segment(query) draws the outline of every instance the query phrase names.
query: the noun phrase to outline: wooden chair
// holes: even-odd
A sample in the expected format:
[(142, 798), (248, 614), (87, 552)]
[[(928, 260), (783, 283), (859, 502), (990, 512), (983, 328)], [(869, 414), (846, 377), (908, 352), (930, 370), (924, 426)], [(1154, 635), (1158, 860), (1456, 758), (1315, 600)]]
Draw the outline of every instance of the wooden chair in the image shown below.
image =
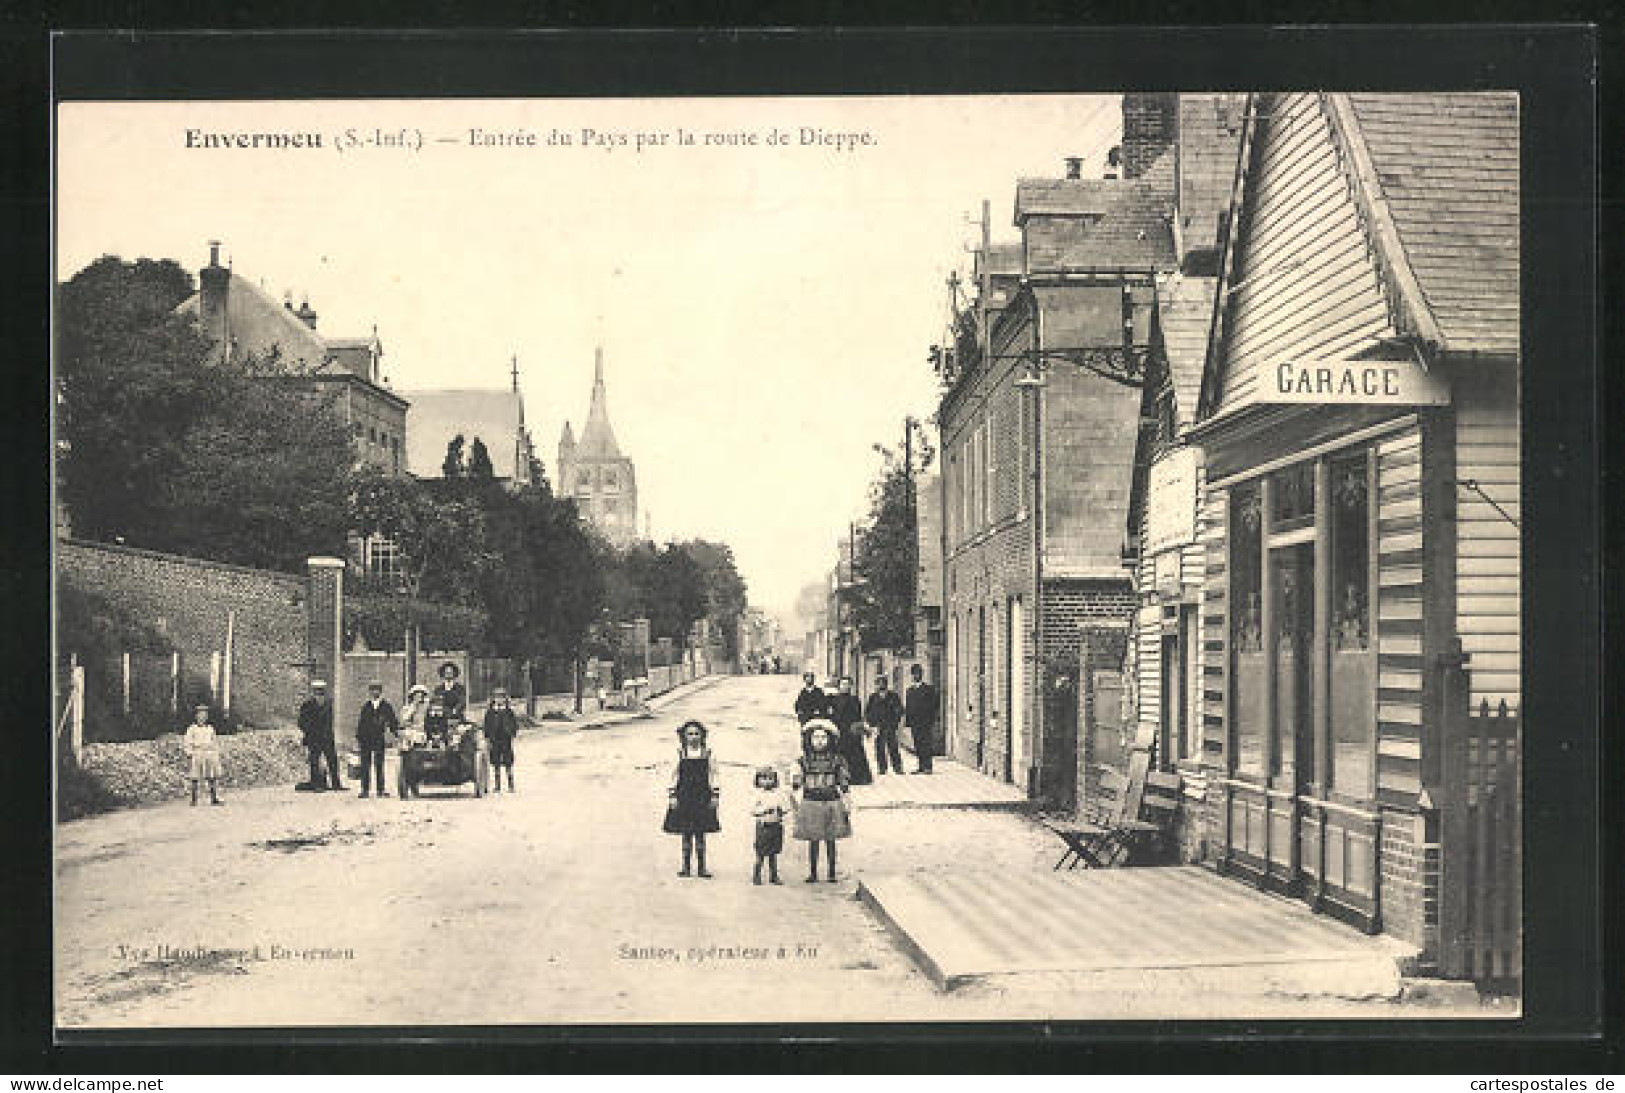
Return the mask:
[(1150, 755), (1145, 749), (1138, 749), (1132, 754), (1127, 776), (1109, 768), (1101, 773), (1100, 792), (1081, 823), (1047, 825), (1066, 843), (1066, 850), (1053, 868), (1112, 867), (1141, 864), (1157, 859), (1166, 848), (1166, 840), (1179, 804), (1180, 779), (1177, 774), (1149, 770)]

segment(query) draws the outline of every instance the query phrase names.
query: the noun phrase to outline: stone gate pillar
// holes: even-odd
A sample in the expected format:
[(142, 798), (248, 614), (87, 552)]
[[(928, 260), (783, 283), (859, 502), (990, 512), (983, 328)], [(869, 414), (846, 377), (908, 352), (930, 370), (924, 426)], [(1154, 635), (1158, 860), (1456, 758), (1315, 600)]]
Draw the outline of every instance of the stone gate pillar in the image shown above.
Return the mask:
[(306, 602), (307, 634), (307, 660), (310, 665), (310, 677), (328, 680), (331, 701), (335, 712), (343, 708), (342, 647), (343, 577), (345, 565), (339, 558), (316, 556), (307, 559), (309, 592)]

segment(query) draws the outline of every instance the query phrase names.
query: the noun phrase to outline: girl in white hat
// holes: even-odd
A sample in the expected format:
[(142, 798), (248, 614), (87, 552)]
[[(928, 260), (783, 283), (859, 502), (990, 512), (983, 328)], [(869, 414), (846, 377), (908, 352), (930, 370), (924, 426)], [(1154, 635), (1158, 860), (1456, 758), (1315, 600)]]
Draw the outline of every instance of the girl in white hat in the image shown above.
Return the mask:
[(818, 882), (819, 847), (821, 842), (827, 850), (828, 882), (835, 884), (837, 863), (836, 842), (852, 835), (848, 797), (850, 779), (847, 763), (837, 747), (841, 732), (834, 723), (824, 718), (813, 718), (803, 728), (803, 752), (792, 780), (793, 787), (801, 791), (801, 799), (795, 813), (794, 836), (809, 843), (809, 873), (806, 883)]

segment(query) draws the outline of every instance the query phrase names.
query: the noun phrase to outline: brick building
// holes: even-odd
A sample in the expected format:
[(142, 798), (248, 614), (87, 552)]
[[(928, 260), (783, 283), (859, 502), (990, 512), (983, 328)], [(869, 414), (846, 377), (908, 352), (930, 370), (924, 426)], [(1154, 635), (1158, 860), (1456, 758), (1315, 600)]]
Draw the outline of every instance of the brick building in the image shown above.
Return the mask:
[(575, 499), (582, 516), (615, 544), (624, 546), (637, 538), (639, 505), (635, 464), (621, 452), (609, 420), (604, 372), (603, 350), (595, 351), (595, 375), (588, 416), (578, 441), (568, 421), (563, 426), (558, 452), (558, 494)]
[(1138, 375), (1148, 350), (1156, 277), (1177, 267), (1173, 213), (1178, 180), (1170, 149), (1177, 126), (1168, 96), (1125, 95), (1121, 178), (1082, 179), (1073, 159), (1064, 178), (1019, 180), (1013, 218), (1022, 235), (1019, 247), (989, 247), (978, 257), (978, 305), (961, 315), (947, 391), (940, 405), (945, 572), (946, 724), (950, 755), (1063, 807), (1076, 800), (1079, 763), (1078, 665), (1086, 625), (1099, 621), (1125, 626), (1136, 603), (1123, 555), (1140, 401)]
[(278, 304), (262, 287), (219, 263), (219, 243), (211, 243), (210, 264), (199, 271), (199, 291), (178, 306), (177, 313), (193, 316), (224, 358), (276, 353), (294, 375), (286, 380), (325, 398), (351, 427), (358, 462), (395, 474), (405, 474), (407, 400), (391, 390), (382, 371), (383, 346), (375, 331), (364, 337), (332, 338), (317, 330), (318, 315), (305, 300), (295, 309), (291, 295)]

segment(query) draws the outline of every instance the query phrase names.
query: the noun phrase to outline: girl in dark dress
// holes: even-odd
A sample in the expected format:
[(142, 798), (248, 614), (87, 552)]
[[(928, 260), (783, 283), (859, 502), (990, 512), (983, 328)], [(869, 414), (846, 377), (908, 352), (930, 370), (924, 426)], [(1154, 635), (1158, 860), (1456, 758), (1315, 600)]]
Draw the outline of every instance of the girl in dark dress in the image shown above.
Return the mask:
[(682, 835), (682, 867), (677, 875), (684, 877), (692, 876), (691, 867), (697, 855), (697, 875), (702, 878), (712, 877), (706, 866), (705, 835), (720, 830), (717, 808), (720, 794), (715, 760), (706, 742), (708, 733), (703, 723), (690, 720), (677, 730), (680, 746), (669, 787), (668, 806), (663, 827), (664, 832)]
[(873, 779), (864, 740), (866, 733), (861, 703), (853, 689), (852, 677), (842, 676), (839, 682), (839, 692), (830, 698), (828, 717), (839, 731), (838, 749), (845, 759), (852, 785), (870, 785)]

